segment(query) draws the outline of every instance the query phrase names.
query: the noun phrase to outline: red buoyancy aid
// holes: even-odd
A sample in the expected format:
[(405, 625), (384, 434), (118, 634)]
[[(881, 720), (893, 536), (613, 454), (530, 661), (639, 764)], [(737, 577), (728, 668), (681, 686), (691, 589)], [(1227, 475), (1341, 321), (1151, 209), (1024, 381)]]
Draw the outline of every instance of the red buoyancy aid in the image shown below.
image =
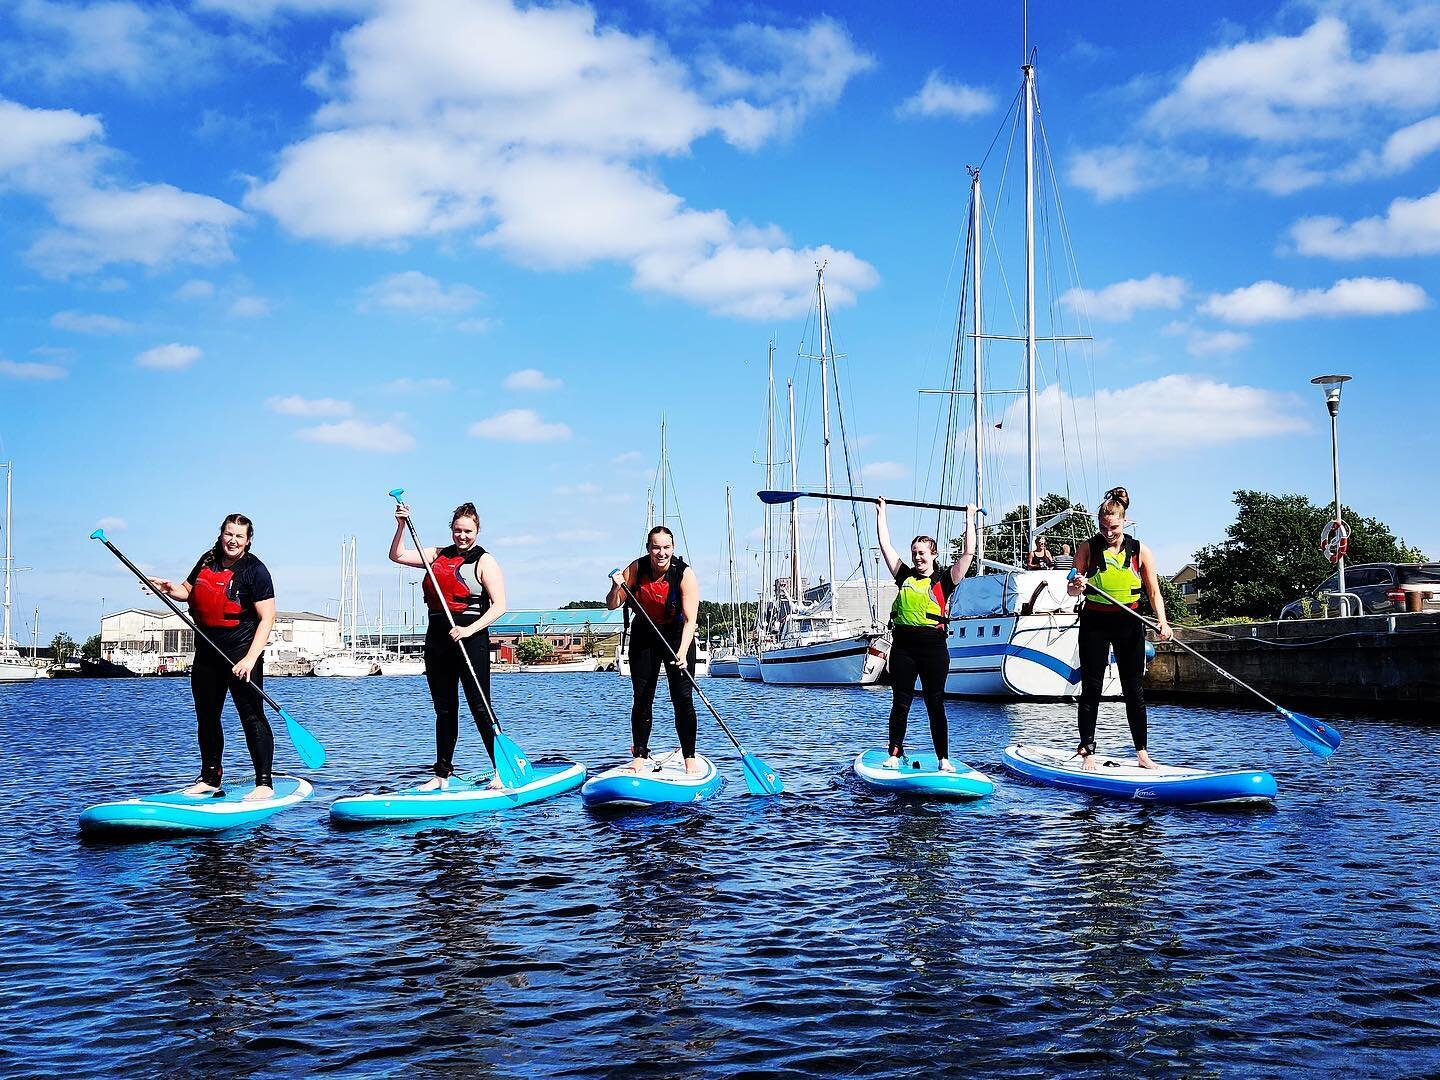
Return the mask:
[(188, 602), (197, 623), (203, 626), (231, 628), (240, 626), (240, 616), (244, 610), (241, 604), (230, 596), (234, 575), (233, 569), (218, 569), (211, 563), (201, 568), (191, 590)]
[[(435, 580), (439, 583), (445, 605), (454, 614), (481, 615), (490, 607), (490, 599), (484, 590), (480, 577), (479, 561), (486, 551), (478, 544), (462, 555), (454, 544), (438, 551), (432, 565)], [(438, 615), (442, 610), (441, 601), (435, 590), (431, 577), (427, 574), (423, 583), (423, 592), (429, 611)]]
[(679, 557), (672, 557), (670, 566), (662, 576), (653, 580), (648, 577), (650, 561), (647, 556), (640, 559), (636, 569), (637, 587), (634, 591), (638, 604), (657, 626), (663, 626), (681, 617), (681, 582), (686, 565)]

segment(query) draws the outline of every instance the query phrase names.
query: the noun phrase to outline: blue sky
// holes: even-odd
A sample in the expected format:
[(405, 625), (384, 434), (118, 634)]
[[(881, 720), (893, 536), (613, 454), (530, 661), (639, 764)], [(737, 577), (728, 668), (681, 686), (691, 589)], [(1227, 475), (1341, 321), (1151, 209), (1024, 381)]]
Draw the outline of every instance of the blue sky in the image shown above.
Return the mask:
[[(286, 609), (333, 610), (341, 537), (358, 535), (367, 609), (400, 591), (387, 561), (390, 487), (406, 487), (426, 539), (443, 541), (450, 507), (472, 498), (510, 581), (511, 606), (544, 606), (601, 594), (605, 571), (640, 550), (663, 413), (685, 531), (707, 595), (717, 592), (728, 482), (751, 585), (764, 451), (764, 360), (773, 338), (778, 380), (796, 377), (802, 416), (801, 486), (820, 484), (814, 365), (803, 359), (817, 261), (824, 261), (850, 434), (866, 491), (904, 498), (935, 494), (937, 399), (916, 393), (947, 380), (971, 164), (979, 164), (997, 226), (985, 273), (987, 330), (1018, 330), (1018, 179), (1004, 168), (1022, 51), (1019, 5), (716, 5), (678, 0), (620, 6), (514, 5), (502, 0), (202, 0), (190, 4), (3, 2), (0, 13), (0, 457), (16, 466), (17, 638), (38, 605), (43, 632), (94, 633), (100, 613), (142, 600), (120, 566), (86, 536), (98, 523), (143, 566), (179, 574), (209, 542), (226, 512), (248, 513)], [(1337, 3), (1163, 5), (1035, 3), (1029, 15), (1046, 149), (1074, 256), (1052, 256), (1056, 287), (1042, 306), (1094, 345), (1042, 357), (1042, 485), (1090, 503), (1114, 482), (1129, 486), (1141, 535), (1170, 569), (1224, 534), (1238, 487), (1330, 498), (1329, 427), (1313, 375), (1348, 372), (1340, 425), (1345, 500), (1436, 556), (1440, 519), (1434, 498), (1440, 175), (1440, 7), (1356, 0)], [(990, 460), (992, 514), (1024, 499), (1017, 418), (1006, 415)], [(994, 345), (986, 384), (1013, 387), (1020, 354)], [(896, 534), (934, 523), (896, 515)]]

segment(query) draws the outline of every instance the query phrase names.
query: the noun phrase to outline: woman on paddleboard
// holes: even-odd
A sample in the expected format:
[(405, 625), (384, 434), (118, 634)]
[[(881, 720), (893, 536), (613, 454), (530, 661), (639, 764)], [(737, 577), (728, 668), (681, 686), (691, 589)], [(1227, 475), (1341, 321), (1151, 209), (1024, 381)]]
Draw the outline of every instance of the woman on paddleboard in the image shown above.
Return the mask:
[(1099, 533), (1077, 547), (1067, 593), (1085, 597), (1079, 620), (1079, 653), (1083, 686), (1078, 705), (1079, 744), (1077, 750), (1086, 770), (1097, 769), (1095, 734), (1099, 703), (1110, 652), (1114, 653), (1133, 742), (1141, 767), (1156, 768), (1147, 751), (1148, 721), (1143, 689), (1145, 626), (1135, 615), (1142, 587), (1154, 611), (1159, 641), (1172, 637), (1150, 549), (1124, 532), (1130, 499), (1125, 488), (1116, 487), (1107, 492), (1098, 510)]
[(206, 643), (197, 640), (191, 679), (201, 757), (200, 778), (183, 793), (202, 796), (220, 790), (224, 737), (221, 720), (227, 691), (240, 717), (255, 774), (255, 788), (243, 797), (249, 802), (273, 798), (273, 735), (259, 690), (263, 685), (263, 652), (277, 613), (272, 578), (264, 564), (250, 552), (254, 526), (246, 516), (232, 513), (223, 520), (215, 545), (199, 559), (184, 581), (155, 578), (147, 579), (150, 589), (179, 601), (187, 601), (195, 623), (225, 654), (223, 658)]
[[(644, 613), (635, 617), (630, 627), (628, 659), (633, 692), (631, 769), (638, 772), (650, 767), (649, 740), (653, 724), (653, 705), (661, 668), (665, 670), (675, 717), (675, 724), (687, 773), (700, 772), (702, 768), (696, 758), (697, 721), (690, 678), (696, 663), (695, 636), (700, 600), (698, 580), (693, 570), (674, 554), (673, 532), (661, 524), (650, 530), (646, 542), (647, 554), (612, 575), (612, 586), (606, 598), (607, 608), (614, 610), (627, 602), (627, 587)], [(663, 642), (657, 636), (650, 623), (659, 629)]]
[(938, 546), (930, 536), (915, 536), (910, 545), (912, 564), (906, 564), (893, 547), (889, 533), (885, 498), (877, 498), (877, 531), (881, 552), (899, 590), (891, 610), (892, 641), (888, 664), (892, 687), (892, 705), (889, 717), (888, 756), (882, 765), (897, 767), (904, 752), (904, 739), (918, 675), (940, 772), (955, 772), (948, 758), (948, 727), (943, 700), (949, 664), (947, 633), (950, 597), (971, 566), (975, 549), (974, 508), (967, 505), (962, 555), (950, 567), (937, 566)]
[[(454, 770), (453, 757), (459, 733), (459, 685), (464, 687), (465, 696), (488, 753), (494, 760), (494, 735), (486, 703), (491, 701), (489, 626), (507, 610), (504, 577), (497, 560), (477, 543), (480, 526), (474, 503), (466, 502), (455, 509), (451, 523), (452, 543), (444, 548), (427, 547), (422, 552), (405, 548), (404, 537), (410, 512), (403, 502), (395, 507), (396, 531), (388, 554), (392, 563), (422, 569), (429, 565), (441, 589), (438, 593), (428, 571), (422, 585), (429, 614), (424, 651), (426, 678), (434, 707), (436, 754), (432, 779), (421, 786), (420, 790), (445, 789)], [(461, 648), (469, 658), (484, 695), (483, 702), (472, 682)], [(489, 786), (498, 788), (503, 786), (497, 774)], [(446, 614), (447, 607), (456, 625), (452, 628)]]

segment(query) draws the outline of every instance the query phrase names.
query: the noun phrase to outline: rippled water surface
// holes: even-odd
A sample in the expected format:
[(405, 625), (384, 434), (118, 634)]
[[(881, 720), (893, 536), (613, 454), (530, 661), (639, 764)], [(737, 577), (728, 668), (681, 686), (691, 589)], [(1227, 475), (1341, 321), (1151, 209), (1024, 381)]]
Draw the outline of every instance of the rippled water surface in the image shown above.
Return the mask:
[[(887, 692), (780, 689), (714, 679), (701, 684), (741, 739), (782, 774), (788, 794), (772, 801), (747, 795), (732, 748), (702, 710), (702, 746), (730, 777), (719, 797), (697, 807), (597, 817), (573, 794), (498, 815), (340, 833), (327, 824), (331, 798), (423, 776), (434, 749), (423, 679), (272, 679), (271, 692), (326, 743), (331, 763), (312, 776), (316, 797), (261, 826), (208, 837), (97, 845), (78, 839), (75, 819), (86, 804), (179, 786), (197, 771), (185, 680), (65, 681), (0, 688), (0, 862), (0, 1008), (6, 1018), (0, 1073), (8, 1077), (111, 1074), (625, 1076), (1181, 1075), (1433, 1075), (1440, 1071), (1440, 824), (1434, 776), (1440, 739), (1427, 728), (1371, 718), (1337, 718), (1347, 742), (1328, 764), (1307, 755), (1273, 712), (1152, 707), (1152, 748), (1161, 761), (1272, 769), (1281, 787), (1274, 809), (1247, 812), (1170, 809), (1095, 800), (1006, 779), (997, 761), (1007, 741), (1070, 742), (1073, 709), (950, 702), (953, 752), (997, 778), (997, 793), (978, 803), (909, 802), (867, 792), (848, 773), (855, 752), (883, 741)], [(628, 742), (628, 683), (612, 674), (496, 677), (497, 705), (511, 735), (534, 756), (560, 753), (597, 769), (617, 762)], [(227, 710), (227, 775), (249, 771), (238, 723)], [(1120, 706), (1104, 706), (1101, 745), (1125, 744)], [(478, 769), (484, 753), (473, 729), (462, 733), (458, 764)], [(299, 768), (277, 722), (277, 769)], [(918, 703), (911, 738), (929, 741)]]

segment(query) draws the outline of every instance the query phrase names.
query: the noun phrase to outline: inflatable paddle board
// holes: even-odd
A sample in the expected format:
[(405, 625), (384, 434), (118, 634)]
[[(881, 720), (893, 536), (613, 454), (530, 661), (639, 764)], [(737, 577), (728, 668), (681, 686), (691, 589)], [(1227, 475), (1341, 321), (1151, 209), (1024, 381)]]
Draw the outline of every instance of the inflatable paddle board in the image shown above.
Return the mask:
[(446, 789), (422, 790), (416, 787), (394, 792), (384, 792), (342, 797), (330, 804), (330, 819), (334, 824), (349, 825), (392, 823), (454, 817), (464, 815), (495, 812), (536, 802), (575, 789), (585, 780), (586, 770), (581, 763), (560, 759), (530, 761), (534, 776), (528, 784), (512, 789), (493, 789), (488, 787), (493, 773), (452, 776)]
[(1174, 805), (1207, 805), (1260, 803), (1272, 801), (1277, 793), (1277, 784), (1270, 772), (1253, 770), (1214, 771), (1188, 767), (1162, 765), (1155, 769), (1141, 768), (1137, 759), (1121, 759), (1097, 755), (1100, 767), (1086, 772), (1082, 767), (1082, 760), (1071, 751), (1017, 744), (1004, 749), (1001, 762), (1012, 773), (1048, 785), (1096, 795)]
[(195, 833), (213, 832), (261, 822), (278, 812), (309, 799), (314, 789), (305, 779), (276, 776), (274, 780), (275, 797), (261, 801), (245, 801), (244, 797), (254, 785), (222, 787), (221, 792), (204, 795), (187, 795), (177, 791), (141, 796), (121, 801), (98, 804), (83, 811), (79, 820), (81, 830), (88, 833), (152, 831), (156, 832)]
[(724, 781), (713, 763), (702, 755), (696, 755), (701, 768), (697, 774), (687, 774), (680, 754), (676, 752), (652, 759), (652, 767), (648, 771), (636, 772), (629, 770), (628, 763), (604, 771), (585, 782), (581, 789), (581, 795), (586, 805), (592, 807), (637, 807), (698, 802), (712, 795), (722, 787)]
[(981, 798), (994, 792), (994, 785), (988, 776), (953, 758), (954, 772), (940, 772), (935, 754), (916, 754), (903, 756), (898, 765), (888, 767), (883, 764), (888, 755), (885, 751), (876, 749), (861, 752), (854, 761), (854, 772), (864, 783), (875, 789), (909, 795), (971, 799)]

